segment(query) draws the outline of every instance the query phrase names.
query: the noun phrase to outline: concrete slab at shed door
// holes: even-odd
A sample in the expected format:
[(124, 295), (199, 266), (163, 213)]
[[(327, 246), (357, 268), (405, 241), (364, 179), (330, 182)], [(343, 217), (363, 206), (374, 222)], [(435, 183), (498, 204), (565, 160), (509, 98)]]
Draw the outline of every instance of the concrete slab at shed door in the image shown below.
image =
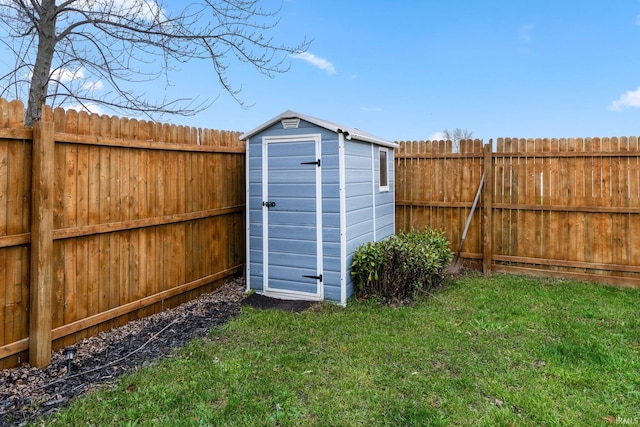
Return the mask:
[(263, 173), (263, 246), (263, 263), (265, 267), (263, 288), (265, 295), (283, 298), (318, 300), (322, 299), (322, 236), (321, 153), (321, 135), (300, 135), (287, 137), (263, 137), (262, 145)]

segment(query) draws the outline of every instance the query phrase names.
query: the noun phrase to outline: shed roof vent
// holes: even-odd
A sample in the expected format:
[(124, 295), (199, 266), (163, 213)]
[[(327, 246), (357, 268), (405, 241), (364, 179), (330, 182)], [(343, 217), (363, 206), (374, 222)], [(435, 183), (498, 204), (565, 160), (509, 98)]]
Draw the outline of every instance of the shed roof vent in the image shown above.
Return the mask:
[(297, 129), (299, 125), (300, 119), (298, 118), (286, 118), (281, 120), (281, 123), (284, 129)]

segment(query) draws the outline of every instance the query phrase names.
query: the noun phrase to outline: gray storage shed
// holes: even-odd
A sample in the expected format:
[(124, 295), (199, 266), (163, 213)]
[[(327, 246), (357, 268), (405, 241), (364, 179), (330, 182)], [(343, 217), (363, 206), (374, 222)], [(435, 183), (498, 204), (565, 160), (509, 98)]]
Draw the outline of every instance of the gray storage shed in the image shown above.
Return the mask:
[(354, 250), (363, 243), (380, 240), (392, 235), (395, 229), (394, 172), (394, 149), (396, 144), (356, 129), (290, 111), (286, 111), (240, 137), (246, 141), (247, 153), (247, 253), (246, 272), (247, 288), (269, 296), (287, 299), (330, 300), (344, 305), (354, 290), (350, 269)]

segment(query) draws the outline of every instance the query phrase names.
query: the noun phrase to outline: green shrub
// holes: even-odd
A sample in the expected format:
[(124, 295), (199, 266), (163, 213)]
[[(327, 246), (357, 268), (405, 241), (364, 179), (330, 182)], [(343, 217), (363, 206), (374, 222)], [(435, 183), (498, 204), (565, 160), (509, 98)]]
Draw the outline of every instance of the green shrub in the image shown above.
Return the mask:
[(444, 269), (452, 259), (452, 253), (443, 231), (428, 229), (421, 231), (414, 230), (408, 233), (400, 233), (382, 241), (365, 243), (356, 249), (351, 267), (351, 274), (355, 283), (357, 298), (378, 298), (385, 302), (392, 303), (401, 303), (411, 299), (437, 285), (442, 281)]

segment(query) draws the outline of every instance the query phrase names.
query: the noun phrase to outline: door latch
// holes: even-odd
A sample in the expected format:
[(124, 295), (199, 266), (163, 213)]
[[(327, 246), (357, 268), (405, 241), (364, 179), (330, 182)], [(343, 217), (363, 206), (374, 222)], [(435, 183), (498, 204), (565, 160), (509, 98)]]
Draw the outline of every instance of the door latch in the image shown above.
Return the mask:
[(315, 279), (320, 281), (321, 283), (323, 278), (322, 274), (319, 275), (304, 275), (301, 277)]
[(315, 161), (305, 162), (301, 162), (300, 164), (306, 165), (310, 165), (314, 164), (318, 166), (319, 168), (321, 165), (321, 160), (319, 159)]
[(263, 201), (262, 205), (268, 208), (275, 207), (276, 205), (276, 203), (275, 202), (271, 202)]

